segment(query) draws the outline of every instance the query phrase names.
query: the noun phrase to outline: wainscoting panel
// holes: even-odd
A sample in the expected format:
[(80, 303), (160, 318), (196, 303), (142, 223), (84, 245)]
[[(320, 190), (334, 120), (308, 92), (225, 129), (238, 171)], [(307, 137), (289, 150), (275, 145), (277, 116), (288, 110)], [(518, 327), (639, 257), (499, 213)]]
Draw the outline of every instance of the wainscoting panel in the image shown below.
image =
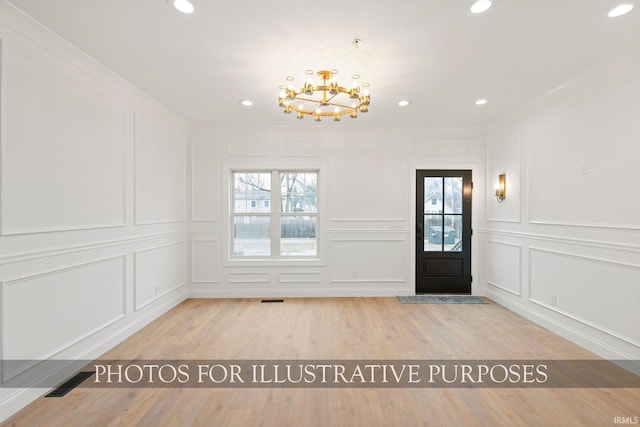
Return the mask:
[(306, 272), (302, 271), (286, 271), (284, 272), (280, 272), (279, 279), (280, 283), (294, 284), (313, 283), (321, 283), (321, 272), (311, 271)]
[(2, 234), (13, 234), (109, 227), (125, 224), (125, 105), (121, 99), (107, 95), (103, 83), (86, 76), (78, 77), (79, 71), (70, 64), (47, 56), (37, 58), (4, 43), (2, 55), (2, 177)]
[(321, 142), (314, 140), (309, 141), (299, 140), (284, 140), (279, 142), (279, 155), (283, 157), (318, 157), (322, 155), (323, 149)]
[(185, 255), (185, 242), (178, 242), (170, 244), (139, 250), (134, 253), (134, 278), (135, 309), (139, 310), (159, 298), (181, 287), (186, 284), (185, 267), (186, 260)]
[[(486, 187), (489, 193), (490, 200), (486, 207), (488, 222), (502, 222), (519, 223), (521, 219), (521, 178), (522, 174), (521, 161), (521, 126), (517, 124), (512, 124), (494, 131), (487, 136), (487, 144)], [(502, 202), (498, 203), (493, 195), (498, 181), (498, 175), (506, 173), (506, 192), (507, 196)]]
[(269, 273), (265, 272), (229, 272), (227, 276), (227, 282), (230, 284), (270, 284), (270, 277)]
[(220, 253), (218, 240), (193, 240), (191, 253), (192, 259), (192, 283), (218, 283), (218, 265), (220, 262)]
[(490, 285), (519, 296), (521, 295), (521, 246), (518, 244), (507, 243), (488, 239), (486, 247), (487, 269), (487, 283)]
[(391, 282), (402, 283), (407, 282), (407, 256), (408, 258), (406, 239), (384, 238), (360, 238), (354, 239), (336, 238), (330, 241), (331, 246), (330, 250), (331, 256), (331, 283), (367, 283), (376, 282), (387, 283)]
[(546, 109), (530, 118), (532, 137), (527, 158), (530, 172), (530, 217), (532, 223), (563, 225), (585, 225), (601, 227), (640, 229), (640, 199), (629, 195), (636, 194), (640, 184), (640, 174), (635, 173), (640, 155), (640, 146), (637, 142), (640, 129), (636, 120), (640, 113), (640, 105), (637, 101), (640, 90), (640, 70), (637, 66), (636, 77), (603, 90), (607, 79), (602, 79), (594, 86), (564, 99), (562, 103)]
[(535, 304), (560, 313), (589, 326), (593, 327), (634, 345), (640, 347), (640, 311), (637, 306), (640, 299), (640, 266), (611, 260), (584, 256), (578, 254), (535, 248), (531, 248), (529, 252), (530, 300)]
[(414, 149), (414, 153), (416, 157), (432, 158), (435, 157), (451, 157), (456, 158), (457, 161), (464, 157), (472, 157), (474, 153), (474, 144), (473, 140), (457, 139), (434, 139), (430, 140), (426, 140), (418, 141), (413, 145)]
[(181, 130), (166, 123), (161, 123), (159, 118), (143, 113), (137, 113), (135, 119), (135, 221), (137, 225), (185, 221), (186, 154), (187, 142)]
[(229, 132), (227, 139), (227, 155), (231, 157), (269, 157), (270, 149), (269, 139), (263, 134), (256, 132)]
[(331, 173), (330, 191), (331, 221), (404, 221), (407, 216), (408, 196), (410, 192), (408, 182), (410, 175), (407, 167), (403, 143), (394, 144), (359, 142), (352, 141), (344, 144), (333, 144), (331, 155)]
[(15, 279), (5, 281), (2, 288), (3, 336), (2, 359), (43, 359), (52, 356), (88, 336), (124, 317), (125, 313), (125, 256), (117, 256)]
[(219, 213), (221, 209), (221, 197), (220, 168), (218, 160), (218, 149), (219, 145), (214, 136), (208, 135), (192, 136), (191, 143), (191, 169), (192, 221), (219, 221)]

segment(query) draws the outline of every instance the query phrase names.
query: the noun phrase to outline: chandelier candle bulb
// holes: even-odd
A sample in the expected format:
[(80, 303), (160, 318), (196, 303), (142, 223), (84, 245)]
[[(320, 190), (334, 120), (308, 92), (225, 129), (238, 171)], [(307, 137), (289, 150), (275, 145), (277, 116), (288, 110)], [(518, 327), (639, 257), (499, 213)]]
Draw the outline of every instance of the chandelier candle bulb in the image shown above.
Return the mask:
[(314, 92), (313, 85), (310, 83), (306, 83), (305, 85), (305, 89), (304, 91), (305, 95), (313, 95), (313, 90)]

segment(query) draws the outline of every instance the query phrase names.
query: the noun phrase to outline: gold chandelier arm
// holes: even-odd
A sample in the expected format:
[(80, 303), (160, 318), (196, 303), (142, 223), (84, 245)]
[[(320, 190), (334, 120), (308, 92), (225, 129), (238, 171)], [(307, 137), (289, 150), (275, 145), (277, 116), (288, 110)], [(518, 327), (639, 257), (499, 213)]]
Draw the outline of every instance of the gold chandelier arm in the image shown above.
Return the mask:
[(331, 102), (329, 102), (341, 93), (336, 93), (338, 94), (333, 95), (329, 98), (325, 100), (321, 100), (306, 98), (301, 97), (297, 96), (296, 95), (295, 100), (299, 100), (303, 101), (316, 103), (322, 105), (330, 105), (337, 106), (345, 108), (354, 108), (356, 107)]
[(347, 109), (354, 110), (352, 109), (357, 109), (358, 106), (353, 106), (349, 105), (349, 106), (337, 103), (327, 102), (326, 105), (328, 105), (340, 107)]
[(331, 98), (326, 99), (325, 104), (328, 105), (336, 105), (329, 102), (331, 101), (331, 100), (340, 94), (340, 92), (339, 92), (335, 94), (330, 97)]
[(321, 104), (322, 102), (322, 100), (316, 100), (307, 98), (297, 97), (296, 96), (295, 100), (299, 100), (308, 102), (312, 102)]

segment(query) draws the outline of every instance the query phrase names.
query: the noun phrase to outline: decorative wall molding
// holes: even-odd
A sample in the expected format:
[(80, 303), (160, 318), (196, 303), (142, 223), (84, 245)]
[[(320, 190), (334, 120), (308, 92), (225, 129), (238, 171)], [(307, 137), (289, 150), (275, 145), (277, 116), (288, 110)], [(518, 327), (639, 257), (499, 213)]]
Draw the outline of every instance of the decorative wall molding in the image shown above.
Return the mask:
[(564, 243), (589, 247), (605, 249), (611, 249), (630, 252), (640, 252), (640, 245), (615, 242), (584, 239), (570, 237), (524, 232), (519, 232), (506, 230), (484, 229), (479, 229), (478, 232), (489, 235), (497, 235), (506, 236), (523, 239), (531, 239), (541, 241), (546, 241), (556, 243)]
[[(150, 126), (162, 135), (165, 128), (175, 128), (179, 139), (186, 139), (190, 124), (8, 2), (0, 2), (0, 91), (2, 97), (0, 151), (1, 161), (9, 162), (20, 157), (20, 162), (0, 165), (0, 202), (7, 215), (0, 213), (1, 255), (0, 306), (2, 310), (0, 353), (3, 357), (18, 353), (43, 353), (41, 357), (93, 360), (188, 297), (187, 286), (180, 287), (138, 312), (131, 312), (135, 267), (131, 261), (133, 251), (141, 246), (179, 239), (185, 241), (188, 236), (186, 220), (174, 221), (174, 226), (135, 227), (135, 186), (134, 127), (133, 112), (147, 115), (153, 122)], [(26, 145), (11, 145), (20, 141), (19, 130), (39, 125), (19, 101), (23, 92), (53, 100), (65, 107), (65, 93), (75, 97), (67, 111), (74, 114), (55, 134), (61, 136), (54, 141), (44, 138), (51, 150), (65, 160), (65, 149), (72, 153), (77, 144), (64, 135), (100, 136), (89, 141), (106, 150), (107, 158), (85, 143), (86, 154), (69, 157), (71, 168), (62, 169), (55, 180), (50, 180), (54, 195), (73, 189), (71, 178), (94, 166), (84, 181), (76, 181), (84, 191), (68, 194), (83, 211), (73, 209), (74, 205), (52, 195), (37, 180), (31, 181), (33, 190), (20, 199), (21, 181), (35, 175), (15, 169), (35, 157), (26, 152)], [(35, 382), (33, 387), (4, 391), (0, 396), (0, 421), (43, 394)], [(41, 204), (50, 203), (51, 209), (30, 209), (41, 217), (22, 218), (17, 215), (36, 205), (25, 200), (33, 194)], [(25, 373), (36, 381), (52, 380), (54, 372), (41, 373), (40, 365)], [(177, 183), (183, 194), (186, 189), (187, 155), (163, 163), (185, 168), (185, 184)], [(24, 63), (19, 57), (7, 56), (7, 47), (36, 60), (38, 64)], [(185, 255), (170, 266), (175, 272), (186, 269), (188, 259)], [(98, 135), (82, 113), (107, 127)], [(66, 165), (42, 154), (42, 158), (51, 162), (46, 172)], [(35, 79), (41, 84), (40, 77), (49, 81), (42, 92), (29, 84)], [(7, 112), (12, 113), (15, 132), (7, 135)], [(157, 212), (171, 219), (178, 217), (174, 210)], [(56, 316), (65, 306), (71, 309), (70, 317)], [(174, 206), (183, 201), (176, 196), (163, 205)], [(42, 318), (28, 314), (43, 306)], [(32, 145), (39, 146), (40, 134), (47, 136), (45, 126)], [(20, 77), (23, 69), (32, 71), (32, 77)], [(161, 186), (150, 183), (147, 188), (162, 191)], [(13, 93), (7, 95), (7, 86), (15, 83)], [(4, 378), (13, 373), (1, 368)], [(58, 327), (50, 325), (48, 321), (58, 321)], [(101, 188), (108, 190), (100, 200)], [(103, 145), (102, 141), (114, 141), (112, 145)], [(185, 204), (181, 218), (187, 218)], [(103, 211), (100, 201), (107, 205)], [(79, 128), (74, 122), (85, 124)], [(8, 151), (16, 148), (24, 151)]]
[(575, 343), (600, 355), (611, 360), (634, 360), (637, 364), (636, 372), (640, 373), (640, 363), (634, 358), (609, 344), (602, 341), (591, 334), (580, 330), (567, 323), (568, 317), (557, 319), (535, 309), (536, 306), (541, 307), (536, 304), (523, 303), (521, 299), (517, 299), (506, 294), (502, 295), (489, 290), (487, 297), (506, 308), (519, 314), (539, 325), (570, 340)]
[[(197, 135), (190, 138), (189, 149), (189, 174), (191, 178), (189, 193), (191, 197), (190, 203), (191, 207), (191, 222), (201, 222), (218, 223), (221, 221), (220, 216), (220, 212), (222, 208), (219, 191), (222, 181), (222, 175), (219, 143), (215, 140), (203, 139), (201, 135)], [(202, 186), (207, 189), (204, 193), (198, 191)], [(202, 202), (203, 196), (206, 203), (202, 207)], [(198, 175), (204, 171), (204, 176)], [(200, 151), (204, 148), (204, 152)]]
[(0, 256), (0, 265), (15, 263), (56, 256), (90, 251), (105, 248), (134, 244), (159, 239), (177, 237), (184, 238), (186, 231), (173, 231), (123, 238), (82, 244), (54, 247), (42, 250), (38, 250), (28, 251), (20, 253)]
[(519, 219), (505, 219), (491, 218), (487, 218), (487, 221), (490, 222), (501, 223), (505, 223), (520, 224), (523, 222)]
[(82, 230), (92, 230), (106, 228), (122, 227), (126, 225), (127, 199), (126, 164), (126, 125), (127, 119), (124, 101), (115, 97), (107, 91), (100, 80), (83, 72), (73, 64), (58, 57), (51, 58), (52, 52), (47, 51), (48, 59), (39, 59), (27, 51), (6, 43), (0, 39), (0, 57), (3, 61), (0, 73), (0, 90), (6, 83), (6, 52), (10, 51), (14, 54), (24, 58), (62, 80), (84, 90), (97, 95), (102, 108), (116, 109), (117, 104), (120, 117), (120, 135), (117, 139), (121, 153), (120, 164), (122, 170), (121, 183), (122, 181), (121, 196), (122, 208), (117, 221), (100, 223), (89, 223), (77, 225), (43, 225), (32, 227), (25, 227), (7, 228), (6, 211), (8, 205), (6, 185), (7, 180), (6, 171), (6, 146), (8, 142), (6, 126), (7, 120), (8, 103), (5, 98), (6, 90), (0, 91), (3, 107), (0, 111), (2, 124), (0, 139), (0, 234), (10, 236), (54, 232), (60, 232)]
[(409, 261), (407, 257), (411, 256), (409, 246), (410, 240), (406, 234), (402, 237), (371, 237), (373, 236), (331, 238), (329, 243), (330, 263), (330, 283), (345, 283), (350, 284), (373, 283), (407, 283)]
[(281, 271), (279, 275), (279, 283), (321, 283), (321, 273), (318, 271)]
[(6, 28), (6, 33), (0, 27), (0, 38), (13, 46), (18, 46), (31, 54), (44, 55), (50, 56), (57, 64), (61, 62), (77, 70), (77, 74), (94, 79), (106, 88), (130, 102), (139, 105), (144, 105), (146, 109), (164, 116), (169, 121), (186, 129), (188, 125), (187, 121), (177, 116), (165, 106), (90, 56), (21, 10), (7, 1), (0, 5), (0, 21)]
[[(498, 283), (490, 277), (491, 270), (489, 264), (491, 257), (487, 256), (487, 284), (508, 292), (519, 297), (522, 293), (522, 288), (521, 273), (522, 269), (521, 256), (521, 251), (522, 247), (520, 244), (516, 244), (493, 240), (487, 240), (487, 254), (490, 252), (489, 245), (493, 244), (516, 249), (517, 251), (517, 269), (516, 273), (517, 275), (516, 279), (517, 286), (517, 290), (511, 289), (505, 284)], [(505, 266), (503, 262), (502, 268), (513, 267), (509, 262)]]
[(279, 143), (279, 155), (282, 157), (319, 157), (322, 155), (323, 147), (319, 140), (281, 140)]
[(354, 284), (359, 283), (357, 284), (364, 283), (407, 283), (406, 279), (333, 279), (329, 282), (334, 283), (347, 283)]
[(602, 326), (584, 319), (569, 312), (558, 308), (531, 297), (528, 301), (547, 310), (552, 311), (562, 316), (584, 325), (593, 329), (639, 348), (640, 348), (640, 342), (624, 336)]
[(611, 229), (614, 230), (640, 230), (640, 225), (630, 224), (625, 225), (625, 224), (620, 225), (608, 224), (589, 223), (569, 222), (544, 221), (536, 220), (530, 220), (529, 223), (534, 225), (557, 226), (587, 228)]
[[(9, 287), (16, 286), (29, 281), (53, 276), (64, 273), (114, 261), (120, 261), (120, 266), (122, 270), (122, 281), (121, 285), (122, 299), (119, 313), (111, 318), (100, 324), (94, 326), (75, 337), (45, 352), (44, 354), (34, 355), (31, 359), (45, 359), (50, 358), (76, 344), (86, 338), (102, 330), (124, 318), (126, 314), (126, 255), (121, 254), (119, 255), (97, 259), (42, 272), (2, 281), (2, 294), (0, 299), (2, 303), (2, 342), (1, 353), (3, 359), (10, 359), (15, 356), (7, 353), (7, 348), (8, 324), (6, 304), (8, 304), (6, 294)], [(3, 371), (3, 379), (5, 374)]]
[(227, 282), (230, 284), (237, 284), (241, 283), (250, 284), (270, 284), (270, 276), (268, 272), (229, 272), (227, 275)]
[[(134, 291), (134, 310), (138, 311), (171, 293), (172, 293), (186, 285), (186, 276), (185, 272), (186, 264), (185, 241), (179, 241), (138, 250), (134, 251), (134, 266), (133, 270), (134, 281), (133, 285)], [(172, 284), (168, 287), (158, 292), (158, 285), (154, 285), (155, 289), (154, 294), (151, 298), (141, 302), (137, 295), (139, 284), (138, 276), (140, 263), (140, 257), (144, 254), (164, 249), (170, 248), (175, 246), (182, 246), (181, 260), (177, 260), (178, 264), (183, 267), (182, 274), (177, 283)]]
[[(486, 147), (486, 181), (485, 185), (487, 201), (484, 205), (488, 222), (521, 223), (522, 219), (522, 173), (523, 169), (522, 162), (522, 131), (519, 122), (493, 131), (485, 137)], [(499, 203), (495, 201), (495, 197), (492, 192), (493, 185), (501, 173), (507, 174), (507, 192), (508, 196), (505, 201)]]
[(237, 142), (238, 140), (227, 139), (227, 156), (232, 157), (268, 157), (270, 153), (270, 141), (267, 139), (257, 140), (248, 138), (240, 139), (240, 143)]
[[(578, 254), (572, 252), (562, 251), (536, 247), (529, 247), (528, 254), (529, 275), (528, 279), (529, 291), (529, 301), (532, 303), (571, 319), (605, 334), (640, 348), (640, 342), (616, 332), (595, 322), (589, 320), (568, 311), (546, 303), (534, 297), (534, 282), (532, 277), (535, 267), (531, 256), (535, 253), (549, 254), (554, 256), (572, 259), (576, 259), (595, 263), (628, 269), (637, 272), (640, 276), (640, 264), (629, 263), (616, 260)], [(598, 301), (593, 301), (594, 305), (598, 305)]]
[[(544, 253), (578, 259), (605, 264), (624, 267), (640, 271), (640, 264), (636, 264), (618, 261), (618, 260), (609, 259), (578, 254), (571, 252), (555, 250), (529, 246), (529, 258), (532, 253), (538, 252), (540, 253)], [(528, 264), (531, 264), (530, 260)]]
[(195, 284), (202, 283), (219, 283), (219, 280), (217, 276), (207, 279), (201, 279), (195, 278), (199, 275), (197, 275), (195, 259), (196, 247), (199, 244), (211, 244), (215, 245), (215, 251), (217, 256), (210, 260), (211, 264), (214, 265), (217, 274), (217, 268), (219, 263), (220, 257), (220, 244), (219, 240), (215, 239), (191, 239), (191, 283)]
[(427, 157), (431, 158), (435, 157), (439, 158), (446, 157), (452, 157), (459, 159), (462, 157), (472, 157), (474, 154), (474, 141), (471, 139), (463, 139), (459, 138), (451, 139), (433, 138), (435, 139), (422, 139), (413, 142), (413, 154), (417, 157)]
[[(186, 223), (186, 196), (187, 172), (188, 166), (187, 157), (188, 147), (185, 133), (185, 141), (180, 140), (183, 136), (180, 128), (162, 122), (156, 117), (150, 115), (143, 110), (134, 113), (133, 150), (133, 196), (134, 203), (133, 210), (134, 224), (138, 226), (164, 224)], [(139, 129), (142, 129), (142, 124), (146, 121), (166, 131), (163, 135), (166, 146), (177, 146), (180, 142), (184, 147), (184, 159), (181, 165), (183, 169), (180, 177), (182, 181), (180, 206), (178, 214), (179, 218), (153, 219), (140, 219), (140, 213), (141, 209), (138, 198), (141, 192), (139, 187), (141, 181), (138, 162), (139, 158), (138, 151), (142, 145), (140, 141)], [(154, 145), (161, 146), (156, 140)], [(171, 135), (171, 139), (168, 139), (167, 134)], [(155, 178), (158, 179), (157, 173)]]
[(560, 102), (591, 86), (607, 84), (607, 80), (612, 79), (616, 81), (628, 79), (629, 75), (637, 77), (640, 64), (640, 48), (636, 45), (625, 50), (606, 61), (581, 73), (559, 86), (545, 93), (533, 100), (514, 109), (495, 120), (486, 124), (481, 130), (486, 133), (533, 113), (549, 105)]

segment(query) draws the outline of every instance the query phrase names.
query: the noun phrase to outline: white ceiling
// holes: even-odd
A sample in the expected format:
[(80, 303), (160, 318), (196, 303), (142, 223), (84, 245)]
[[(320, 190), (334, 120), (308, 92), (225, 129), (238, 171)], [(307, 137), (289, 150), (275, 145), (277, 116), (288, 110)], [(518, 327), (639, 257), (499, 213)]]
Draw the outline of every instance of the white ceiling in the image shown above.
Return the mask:
[[(320, 125), (307, 116), (308, 126), (387, 124), (454, 126), (478, 126), (557, 87), (584, 70), (640, 42), (640, 4), (629, 14), (615, 19), (606, 16), (618, 0), (497, 0), (489, 11), (477, 16), (467, 12), (472, 0), (352, 0), (348, 2), (294, 2), (279, 0), (238, 0), (232, 1), (192, 0), (197, 11), (189, 16), (177, 12), (164, 0), (11, 0), (12, 3), (193, 124), (242, 123), (247, 125), (301, 123), (292, 115), (285, 115), (277, 104), (278, 88), (289, 74), (303, 81), (305, 69), (339, 69), (339, 83), (358, 72), (371, 86), (371, 110), (354, 121), (346, 117), (337, 125), (326, 119)], [(413, 101), (409, 107), (399, 108), (396, 101), (407, 98)], [(238, 101), (247, 97), (255, 103), (251, 108), (241, 106)], [(485, 96), (490, 102), (479, 108), (474, 101)], [(351, 43), (356, 36), (362, 40), (358, 48)]]

